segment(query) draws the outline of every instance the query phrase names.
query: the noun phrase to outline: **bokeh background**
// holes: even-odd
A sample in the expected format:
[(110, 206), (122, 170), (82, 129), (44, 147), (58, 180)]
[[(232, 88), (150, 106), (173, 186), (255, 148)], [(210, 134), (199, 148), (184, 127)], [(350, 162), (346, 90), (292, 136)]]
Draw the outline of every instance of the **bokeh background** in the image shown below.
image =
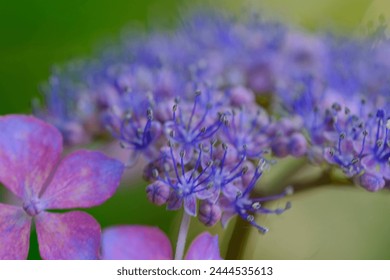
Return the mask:
[[(180, 22), (182, 13), (193, 5), (202, 7), (210, 5), (240, 13), (251, 7), (270, 17), (275, 17), (313, 32), (323, 29), (344, 33), (358, 33), (371, 21), (375, 23), (380, 15), (390, 17), (390, 1), (386, 0), (316, 0), (212, 1), (196, 1), (184, 3), (178, 0), (149, 0), (139, 1), (117, 0), (61, 0), (7, 1), (1, 0), (0, 5), (0, 115), (31, 112), (31, 100), (40, 96), (39, 86), (48, 78), (53, 65), (60, 66), (73, 59), (88, 58), (105, 46), (117, 42), (128, 29), (149, 30), (157, 27), (165, 29), (172, 28)], [(293, 209), (280, 216), (259, 217), (258, 221), (272, 230), (263, 237), (243, 223), (232, 223), (229, 229), (223, 233), (219, 228), (212, 230), (219, 233), (222, 253), (229, 258), (260, 259), (390, 259), (390, 192), (370, 193), (354, 187), (329, 186), (303, 192), (288, 198), (293, 204)], [(103, 205), (89, 210), (104, 227), (117, 224), (138, 224), (157, 225), (175, 241), (180, 214), (166, 211), (147, 202), (145, 195), (145, 185), (136, 175), (125, 182), (117, 194)], [(30, 259), (40, 258), (34, 232), (31, 238)], [(203, 229), (195, 223), (191, 229), (190, 239)], [(7, 197), (5, 190), (1, 187), (0, 202)], [(279, 201), (273, 207), (284, 203)], [(272, 175), (267, 179), (272, 182)]]

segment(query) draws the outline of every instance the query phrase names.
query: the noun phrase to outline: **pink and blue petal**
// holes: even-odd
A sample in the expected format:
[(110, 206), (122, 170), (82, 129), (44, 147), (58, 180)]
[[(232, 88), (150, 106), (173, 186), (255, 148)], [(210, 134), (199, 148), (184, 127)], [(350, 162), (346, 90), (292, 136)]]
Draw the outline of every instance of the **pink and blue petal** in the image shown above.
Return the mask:
[(218, 242), (218, 236), (212, 236), (209, 232), (204, 232), (197, 236), (190, 246), (187, 252), (185, 259), (190, 260), (221, 260)]
[(29, 244), (31, 225), (31, 218), (24, 212), (22, 208), (3, 204), (0, 204), (0, 260), (7, 260), (26, 259), (28, 255)]
[(171, 244), (167, 236), (157, 227), (141, 226), (116, 226), (104, 230), (102, 236), (102, 258), (108, 260), (168, 260), (173, 258)]
[(86, 259), (99, 259), (99, 252), (101, 233), (100, 225), (98, 223), (93, 217), (86, 213), (78, 211), (68, 212), (63, 214), (43, 212), (36, 216), (36, 227), (39, 245), (39, 250), (42, 258), (54, 260), (69, 259), (81, 260)]
[(59, 160), (62, 152), (62, 137), (56, 128), (40, 120), (33, 117), (20, 115), (10, 115), (8, 116), (0, 117), (0, 129), (1, 133), (0, 142), (0, 182), (4, 184), (7, 188), (20, 198), (24, 199), (34, 196), (38, 196), (43, 186), (55, 167)]
[(101, 204), (113, 195), (119, 185), (122, 174), (124, 170), (124, 165), (120, 162), (105, 155), (99, 152), (86, 151), (82, 150), (73, 153), (66, 157), (60, 164), (54, 175), (52, 180), (43, 194), (42, 197), (47, 209), (62, 209), (90, 207)]

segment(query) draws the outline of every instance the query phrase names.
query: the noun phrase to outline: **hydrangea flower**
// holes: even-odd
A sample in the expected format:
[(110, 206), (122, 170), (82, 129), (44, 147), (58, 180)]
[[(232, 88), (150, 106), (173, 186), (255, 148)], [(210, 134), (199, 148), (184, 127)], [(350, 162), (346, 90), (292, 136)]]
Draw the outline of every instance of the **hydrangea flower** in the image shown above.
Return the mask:
[[(117, 226), (105, 229), (102, 235), (102, 258), (106, 260), (173, 260), (173, 255), (172, 248), (169, 238), (159, 228), (147, 226), (124, 226)], [(213, 236), (206, 231), (197, 236), (188, 248), (185, 260), (221, 260), (218, 243), (218, 236)]]
[[(46, 107), (37, 112), (39, 116), (50, 121), (61, 130), (68, 144), (77, 143), (84, 139), (92, 139), (97, 135), (107, 134), (120, 142), (121, 147), (129, 151), (130, 163), (134, 163), (140, 154), (147, 161), (143, 175), (149, 184), (146, 190), (148, 199), (157, 206), (165, 205), (168, 210), (184, 209), (178, 240), (178, 256), (182, 256), (191, 218), (196, 217), (206, 226), (212, 226), (220, 222), (225, 227), (232, 216), (238, 216), (263, 233), (269, 230), (255, 222), (255, 215), (280, 214), (290, 208), (290, 202), (276, 209), (269, 209), (266, 203), (292, 194), (292, 187), (280, 192), (282, 186), (274, 186), (279, 190), (269, 195), (261, 195), (258, 182), (275, 158), (294, 157), (308, 159), (310, 163), (319, 164), (326, 176), (335, 167), (343, 171), (346, 178), (370, 191), (377, 191), (390, 185), (390, 83), (387, 75), (390, 71), (389, 40), (375, 36), (352, 38), (307, 33), (254, 15), (239, 18), (227, 16), (219, 12), (202, 11), (189, 16), (178, 29), (169, 33), (156, 32), (140, 37), (130, 37), (117, 48), (111, 49), (92, 60), (53, 75), (46, 93)], [(324, 183), (321, 176), (296, 189), (300, 190)], [(276, 180), (276, 184), (290, 185), (284, 180)]]
[(50, 210), (81, 208), (86, 208), (99, 205), (112, 196), (119, 184), (124, 168), (122, 163), (106, 156), (99, 152), (80, 150), (72, 153), (61, 159), (63, 138), (56, 128), (33, 117), (18, 115), (0, 117), (0, 130), (2, 134), (0, 138), (0, 182), (20, 200), (20, 205), (15, 205), (0, 204), (0, 259), (27, 259), (31, 227), (34, 221), (38, 238), (40, 255), (44, 259), (98, 259), (99, 255), (100, 235), (100, 226), (96, 220), (88, 214), (81, 211), (74, 211), (62, 213), (51, 212)]

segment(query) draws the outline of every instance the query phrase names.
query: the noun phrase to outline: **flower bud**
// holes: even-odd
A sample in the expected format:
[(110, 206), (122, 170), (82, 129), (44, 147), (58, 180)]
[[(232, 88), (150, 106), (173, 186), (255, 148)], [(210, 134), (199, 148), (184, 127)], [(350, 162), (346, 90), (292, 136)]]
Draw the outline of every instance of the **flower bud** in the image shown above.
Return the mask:
[(302, 157), (300, 156), (306, 155), (305, 154), (307, 150), (307, 143), (305, 137), (300, 133), (294, 133), (290, 138), (288, 145), (288, 149), (290, 154), (295, 157)]
[(361, 177), (360, 175), (359, 181), (360, 185), (369, 191), (374, 192), (381, 190), (385, 185), (385, 181), (382, 177), (375, 174), (368, 173), (364, 173)]
[(169, 185), (165, 184), (165, 183), (160, 181), (156, 181), (148, 186), (146, 189), (147, 197), (149, 201), (159, 206), (165, 204), (167, 201), (169, 197), (170, 189)]
[(212, 226), (216, 224), (221, 218), (222, 213), (221, 209), (218, 204), (212, 204), (206, 201), (202, 201), (199, 211), (199, 219), (204, 225), (208, 226)]

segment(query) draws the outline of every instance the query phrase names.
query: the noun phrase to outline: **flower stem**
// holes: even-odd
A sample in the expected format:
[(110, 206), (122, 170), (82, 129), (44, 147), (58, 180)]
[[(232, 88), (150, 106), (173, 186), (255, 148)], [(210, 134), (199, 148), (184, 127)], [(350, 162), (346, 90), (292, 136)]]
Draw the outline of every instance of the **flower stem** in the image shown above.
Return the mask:
[(191, 218), (184, 210), (179, 232), (176, 246), (175, 259), (175, 260), (179, 260), (183, 259), (186, 240), (190, 224), (190, 220)]

